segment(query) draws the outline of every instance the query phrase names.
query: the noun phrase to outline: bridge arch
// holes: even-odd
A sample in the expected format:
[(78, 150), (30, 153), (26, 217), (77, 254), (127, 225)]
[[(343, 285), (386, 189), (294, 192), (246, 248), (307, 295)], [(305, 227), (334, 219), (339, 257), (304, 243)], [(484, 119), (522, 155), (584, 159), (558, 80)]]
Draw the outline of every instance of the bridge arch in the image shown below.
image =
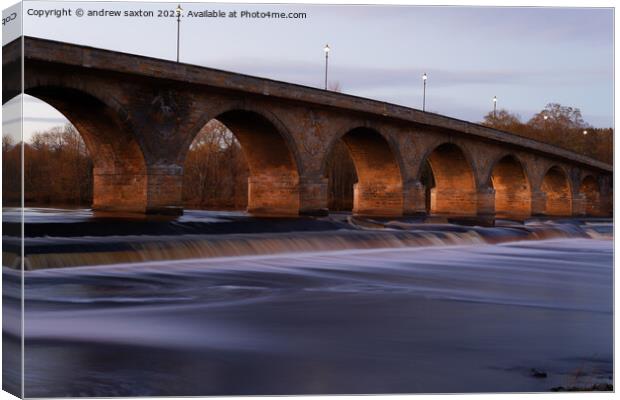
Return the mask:
[(558, 165), (553, 165), (548, 168), (543, 176), (541, 186), (541, 190), (545, 196), (545, 205), (544, 214), (551, 216), (568, 216), (572, 215), (572, 192), (569, 175), (565, 169)]
[(273, 112), (267, 107), (259, 107), (243, 101), (221, 101), (221, 98), (219, 104), (209, 108), (207, 112), (203, 113), (190, 130), (190, 134), (185, 137), (185, 142), (182, 146), (183, 150), (180, 154), (182, 163), (186, 156), (192, 142), (204, 126), (212, 120), (219, 120), (219, 117), (230, 112), (244, 112), (248, 115), (255, 115), (272, 125), (274, 131), (277, 131), (286, 144), (297, 167), (298, 175), (303, 175), (305, 166), (300, 151), (298, 144), (292, 132), (277, 114)]
[[(477, 211), (477, 185), (475, 172), (471, 158), (460, 146), (450, 142), (444, 142), (429, 150), (423, 160), (428, 166), (427, 170), (432, 175), (428, 181), (431, 187), (427, 187), (427, 196), (429, 196), (428, 206), (430, 214), (448, 214), (475, 215)], [(421, 168), (421, 174), (425, 168)]]
[(335, 136), (327, 150), (322, 163), (321, 172), (326, 177), (328, 159), (338, 140), (342, 141), (347, 149), (355, 167), (357, 179), (353, 189), (353, 213), (361, 215), (396, 216), (403, 215), (403, 181), (401, 173), (401, 164), (394, 148), (387, 137), (379, 131), (373, 128), (364, 126), (350, 128)]
[(495, 212), (498, 217), (513, 218), (525, 218), (531, 216), (531, 203), (532, 201), (530, 180), (522, 162), (518, 157), (512, 154), (503, 154), (491, 165), (489, 181), (495, 192)]
[(582, 197), (584, 203), (583, 208), (585, 215), (592, 216), (597, 216), (602, 214), (601, 205), (601, 192), (598, 180), (592, 174), (586, 174), (581, 180), (579, 189), (579, 193)]
[(25, 93), (39, 99), (56, 109), (70, 121), (83, 139), (93, 162), (93, 199), (92, 208), (95, 210), (139, 212), (149, 212), (147, 194), (148, 175), (143, 150), (124, 117), (126, 114), (111, 96), (90, 91), (86, 89), (54, 84), (30, 82), (26, 86)]
[[(300, 202), (299, 195), (299, 171), (295, 148), (290, 135), (283, 125), (263, 113), (250, 110), (245, 107), (235, 108), (231, 106), (224, 109), (220, 109), (218, 114), (211, 114), (203, 119), (206, 125), (211, 120), (217, 120), (231, 132), (239, 143), (249, 170), (248, 185), (247, 210), (254, 215), (285, 216), (298, 215)], [(189, 143), (182, 155), (184, 161), (190, 147)], [(203, 127), (190, 137), (190, 142), (198, 135)]]

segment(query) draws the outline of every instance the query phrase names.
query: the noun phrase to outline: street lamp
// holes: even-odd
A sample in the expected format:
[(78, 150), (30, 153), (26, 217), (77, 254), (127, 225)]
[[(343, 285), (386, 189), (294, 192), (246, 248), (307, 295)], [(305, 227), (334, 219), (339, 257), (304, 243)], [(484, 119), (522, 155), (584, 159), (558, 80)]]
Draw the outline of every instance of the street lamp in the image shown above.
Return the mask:
[(493, 98), (493, 117), (495, 120), (496, 116), (497, 101), (497, 97), (495, 95)]
[(583, 130), (583, 135), (587, 135), (588, 133), (588, 131), (587, 130)]
[(180, 41), (180, 24), (181, 18), (183, 11), (182, 6), (181, 8), (180, 3), (175, 10), (177, 18), (177, 64), (179, 61)]
[(426, 73), (424, 73), (422, 78), (423, 80), (423, 113), (425, 110), (425, 99), (426, 85), (428, 77)]
[(327, 90), (328, 86), (328, 57), (330, 50), (330, 48), (328, 44), (326, 44), (323, 50), (324, 50), (325, 54), (325, 90)]

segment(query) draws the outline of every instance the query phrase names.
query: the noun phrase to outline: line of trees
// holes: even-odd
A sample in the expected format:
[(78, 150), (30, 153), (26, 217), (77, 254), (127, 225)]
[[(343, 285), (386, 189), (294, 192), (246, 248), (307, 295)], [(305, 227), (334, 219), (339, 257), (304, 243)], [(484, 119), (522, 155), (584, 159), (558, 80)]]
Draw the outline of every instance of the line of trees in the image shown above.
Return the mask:
[(202, 129), (192, 143), (186, 159), (184, 171), (183, 199), (186, 206), (192, 208), (231, 209), (244, 209), (247, 204), (247, 182), (249, 174), (249, 170), (240, 145), (231, 131), (217, 120), (212, 120)]
[(21, 162), (20, 151), (19, 147), (11, 136), (3, 134), (2, 141), (2, 194), (3, 206), (16, 206), (20, 205), (21, 172), (20, 174)]
[(531, 119), (524, 123), (518, 114), (512, 113), (504, 109), (500, 109), (495, 113), (489, 112), (481, 123), (484, 125), (557, 146), (610, 164), (613, 163), (613, 128), (594, 128), (584, 121), (580, 109), (561, 105), (557, 103), (548, 103), (544, 109), (534, 115)]
[[(29, 143), (24, 145), (24, 201), (29, 204), (51, 204), (73, 206), (88, 205), (92, 202), (93, 182), (93, 164), (82, 138), (72, 125), (68, 124), (61, 127), (55, 127), (45, 132), (34, 133)], [(2, 142), (3, 158), (3, 200), (9, 204), (19, 203), (20, 199), (20, 146), (16, 146), (11, 137), (5, 135)]]

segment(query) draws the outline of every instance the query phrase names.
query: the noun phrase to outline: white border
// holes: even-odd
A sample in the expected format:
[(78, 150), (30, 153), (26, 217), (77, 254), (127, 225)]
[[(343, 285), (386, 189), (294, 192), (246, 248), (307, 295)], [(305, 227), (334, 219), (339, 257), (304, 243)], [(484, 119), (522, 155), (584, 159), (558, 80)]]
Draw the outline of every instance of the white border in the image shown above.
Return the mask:
[[(213, 3), (280, 3), (303, 4), (358, 4), (405, 5), (454, 6), (481, 6), (544, 7), (550, 6), (561, 7), (599, 7), (614, 8), (617, 2), (610, 0), (592, 0), (588, 1), (570, 0), (551, 0), (525, 1), (505, 0), (500, 2), (491, 0), (472, 0), (468, 1), (458, 0), (447, 1), (429, 0), (418, 1), (410, 0), (371, 1), (367, 0), (312, 0), (265, 1), (251, 0), (238, 1), (226, 0), (220, 0)], [(551, 396), (561, 396), (562, 400), (583, 399), (592, 396), (603, 399), (612, 398), (613, 393), (547, 393), (525, 394), (486, 394), (424, 395), (384, 395), (370, 396), (373, 398), (395, 400), (424, 400), (435, 399), (441, 396), (450, 396), (451, 398), (472, 400), (481, 398), (493, 400), (498, 399), (520, 399), (528, 400)], [(314, 400), (330, 398), (345, 400), (358, 399), (368, 396), (253, 396), (265, 400), (275, 400), (301, 398), (309, 400)], [(618, 42), (618, 34), (614, 26), (614, 131), (615, 129), (615, 116), (618, 111), (618, 105), (615, 99), (618, 84), (615, 79), (616, 57), (615, 46)], [(203, 398), (237, 400), (249, 399), (249, 397), (190, 397), (194, 398)], [(17, 1), (5, 0), (0, 0), (0, 4), (3, 9), (13, 5)], [(617, 144), (614, 139), (614, 166), (618, 163), (619, 157)], [(175, 1), (143, 0), (133, 0), (130, 2), (148, 2), (175, 3)], [(15, 399), (11, 395), (5, 392), (0, 392), (0, 400)], [(194, 0), (185, 0), (180, 3), (209, 3), (204, 1)], [(617, 350), (614, 339), (614, 368), (617, 358)], [(620, 232), (619, 227), (615, 224), (614, 229), (615, 238)], [(614, 272), (614, 288), (618, 286), (618, 279)], [(617, 331), (616, 326), (615, 311), (614, 314), (614, 338)], [(143, 397), (140, 399), (160, 399), (163, 397)], [(614, 291), (614, 310), (618, 307)], [(169, 399), (186, 399), (186, 397), (165, 397)], [(619, 187), (616, 177), (614, 174), (614, 186)], [(614, 267), (618, 266), (614, 256)], [(616, 243), (613, 252), (617, 251)], [(112, 399), (123, 399), (118, 396)], [(615, 21), (615, 9), (614, 10), (614, 23)], [(616, 203), (614, 200), (614, 212)], [(614, 384), (616, 383), (614, 373)], [(91, 2), (95, 0), (85, 0)]]

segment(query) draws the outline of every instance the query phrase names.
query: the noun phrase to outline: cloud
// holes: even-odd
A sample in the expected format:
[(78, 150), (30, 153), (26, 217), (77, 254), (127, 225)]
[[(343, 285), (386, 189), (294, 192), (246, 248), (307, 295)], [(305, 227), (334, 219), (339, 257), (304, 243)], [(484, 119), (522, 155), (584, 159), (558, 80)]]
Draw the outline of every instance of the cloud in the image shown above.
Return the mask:
[[(565, 68), (561, 70), (548, 69), (530, 70), (526, 71), (506, 69), (471, 70), (436, 68), (426, 68), (429, 77), (428, 84), (436, 88), (445, 88), (469, 85), (501, 85), (562, 87), (576, 83), (575, 76), (588, 76), (590, 83), (597, 81), (607, 82), (612, 73), (611, 68)], [(329, 81), (339, 81), (346, 89), (367, 89), (417, 87), (421, 85), (421, 74), (422, 68), (418, 66), (404, 67), (383, 68), (356, 66), (331, 66), (329, 76)], [(281, 61), (276, 65), (255, 59), (239, 59), (226, 62), (228, 69), (236, 72), (317, 87), (321, 87), (324, 78), (322, 65), (291, 61)]]
[(27, 123), (38, 123), (59, 124), (63, 124), (67, 123), (67, 119), (63, 118), (47, 117), (25, 117), (23, 118), (14, 118), (2, 121), (3, 125), (8, 124), (13, 124), (22, 122)]

